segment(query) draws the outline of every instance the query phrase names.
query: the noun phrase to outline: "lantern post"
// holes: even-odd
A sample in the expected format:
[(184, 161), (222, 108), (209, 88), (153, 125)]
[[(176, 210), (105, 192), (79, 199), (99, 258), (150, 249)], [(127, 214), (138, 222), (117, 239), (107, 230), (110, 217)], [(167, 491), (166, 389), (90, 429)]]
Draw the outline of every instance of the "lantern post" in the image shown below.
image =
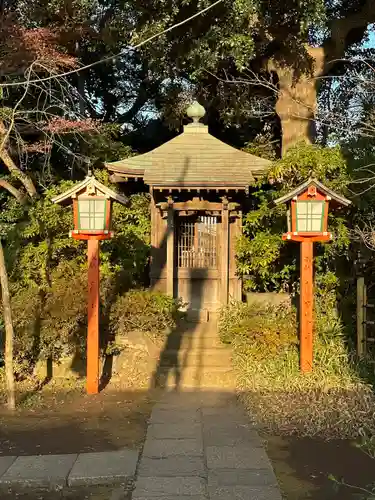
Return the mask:
[(313, 317), (314, 295), (313, 270), (313, 242), (326, 242), (332, 240), (332, 234), (328, 232), (328, 214), (330, 206), (347, 206), (352, 202), (334, 192), (315, 179), (310, 179), (289, 193), (275, 201), (276, 204), (287, 204), (288, 232), (283, 235), (283, 240), (300, 242), (300, 361), (300, 368), (302, 372), (311, 372), (313, 365), (313, 331), (314, 321)]
[(71, 189), (52, 199), (54, 203), (65, 205), (69, 204), (73, 205), (74, 228), (70, 233), (71, 237), (78, 240), (87, 240), (88, 244), (87, 252), (88, 264), (88, 320), (87, 343), (87, 394), (97, 394), (99, 390), (99, 332), (100, 276), (99, 270), (100, 262), (99, 252), (100, 248), (100, 241), (112, 238), (114, 234), (111, 230), (111, 217), (112, 201), (116, 201), (122, 204), (127, 204), (127, 199), (103, 185), (89, 173), (85, 180), (77, 184)]

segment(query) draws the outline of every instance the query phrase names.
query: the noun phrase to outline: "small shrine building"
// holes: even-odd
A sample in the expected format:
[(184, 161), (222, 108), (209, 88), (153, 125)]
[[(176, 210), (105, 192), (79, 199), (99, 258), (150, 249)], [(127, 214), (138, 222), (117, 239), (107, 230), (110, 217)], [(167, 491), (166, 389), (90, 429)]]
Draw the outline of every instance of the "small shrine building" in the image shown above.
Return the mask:
[(151, 255), (150, 280), (153, 288), (181, 298), (193, 310), (215, 311), (232, 298), (242, 300), (242, 282), (236, 271), (235, 248), (236, 239), (242, 233), (242, 209), (248, 199), (250, 186), (269, 169), (271, 162), (231, 147), (210, 134), (207, 126), (199, 122), (205, 114), (204, 107), (194, 102), (187, 110), (187, 114), (192, 120), (178, 136), (147, 153), (106, 164), (113, 182), (144, 182), (149, 188), (151, 199)]

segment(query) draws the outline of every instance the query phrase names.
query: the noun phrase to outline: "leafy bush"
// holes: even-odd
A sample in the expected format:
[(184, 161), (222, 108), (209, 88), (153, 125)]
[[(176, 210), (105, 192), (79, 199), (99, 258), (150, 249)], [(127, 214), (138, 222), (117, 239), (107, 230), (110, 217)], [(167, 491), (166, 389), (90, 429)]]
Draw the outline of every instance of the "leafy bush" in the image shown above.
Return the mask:
[(111, 328), (117, 335), (126, 335), (127, 332), (135, 330), (160, 334), (176, 326), (176, 322), (180, 315), (179, 311), (180, 303), (171, 297), (158, 292), (154, 292), (146, 290), (133, 290), (121, 296), (119, 296), (112, 309), (110, 317), (111, 323)]
[(86, 272), (75, 262), (61, 264), (51, 275), (51, 286), (47, 293), (34, 286), (20, 288), (12, 295), (12, 305), (14, 321), (15, 339), (15, 369), (17, 376), (21, 377), (31, 372), (35, 362), (39, 359), (46, 359), (50, 357), (57, 360), (77, 350), (81, 349), (85, 339), (86, 331), (87, 299), (87, 285)]
[(259, 359), (265, 358), (282, 352), (298, 343), (296, 317), (296, 311), (291, 307), (287, 305), (266, 305), (255, 303), (250, 305), (234, 302), (221, 310), (219, 317), (219, 335), (223, 343), (241, 342), (250, 346), (253, 352), (253, 356)]

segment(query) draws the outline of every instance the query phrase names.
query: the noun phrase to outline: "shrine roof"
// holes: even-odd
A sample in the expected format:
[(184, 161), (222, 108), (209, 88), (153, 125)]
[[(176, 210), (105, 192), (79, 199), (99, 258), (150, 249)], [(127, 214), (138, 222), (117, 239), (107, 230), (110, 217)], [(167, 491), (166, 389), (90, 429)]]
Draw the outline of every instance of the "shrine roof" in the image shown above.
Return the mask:
[(120, 203), (124, 205), (128, 203), (128, 199), (122, 195), (110, 189), (98, 181), (92, 175), (90, 171), (84, 180), (76, 184), (71, 188), (67, 191), (60, 194), (51, 199), (53, 203), (61, 204), (65, 204), (69, 202), (73, 198), (85, 193), (90, 188), (94, 190), (96, 194), (103, 195)]
[(312, 185), (316, 187), (319, 191), (328, 196), (335, 202), (344, 206), (349, 206), (351, 203), (351, 201), (339, 194), (330, 189), (323, 184), (318, 180), (314, 178), (310, 178), (290, 192), (274, 201), (275, 204), (280, 204), (288, 202), (296, 196), (298, 196), (308, 189)]
[[(272, 162), (239, 150), (221, 141), (210, 134), (207, 126), (197, 121), (201, 118), (194, 111), (189, 112), (194, 121), (184, 127), (183, 133), (153, 150), (144, 154), (106, 164), (107, 169), (114, 174), (113, 179), (119, 181), (125, 177), (142, 177), (146, 184), (156, 187), (223, 187), (245, 189), (269, 169)], [(190, 109), (194, 106), (201, 106), (196, 103)], [(204, 112), (204, 108), (200, 107)]]

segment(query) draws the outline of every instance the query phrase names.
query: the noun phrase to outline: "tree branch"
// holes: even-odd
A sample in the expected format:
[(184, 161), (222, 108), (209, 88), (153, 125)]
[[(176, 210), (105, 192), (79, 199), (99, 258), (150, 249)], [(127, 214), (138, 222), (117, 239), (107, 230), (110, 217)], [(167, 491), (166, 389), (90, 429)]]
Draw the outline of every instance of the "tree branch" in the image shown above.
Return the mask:
[(4, 179), (0, 179), (0, 187), (2, 187), (15, 197), (20, 204), (24, 204), (26, 200), (24, 196), (21, 191), (16, 188), (7, 181)]
[[(24, 186), (28, 194), (31, 198), (35, 197), (37, 193), (35, 186), (30, 177), (25, 174), (15, 163), (7, 151), (5, 143), (0, 150), (0, 158), (3, 162), (10, 173), (20, 180)], [(0, 136), (1, 138), (5, 137), (7, 133), (6, 129), (2, 120), (0, 120)]]
[(330, 26), (331, 36), (326, 45), (327, 53), (331, 60), (338, 59), (344, 57), (345, 51), (354, 40), (350, 40), (350, 35), (354, 34), (356, 38), (360, 41), (364, 34), (369, 24), (375, 22), (375, 12), (373, 0), (365, 0), (364, 4), (358, 11), (348, 15), (344, 18), (336, 19), (332, 21)]

